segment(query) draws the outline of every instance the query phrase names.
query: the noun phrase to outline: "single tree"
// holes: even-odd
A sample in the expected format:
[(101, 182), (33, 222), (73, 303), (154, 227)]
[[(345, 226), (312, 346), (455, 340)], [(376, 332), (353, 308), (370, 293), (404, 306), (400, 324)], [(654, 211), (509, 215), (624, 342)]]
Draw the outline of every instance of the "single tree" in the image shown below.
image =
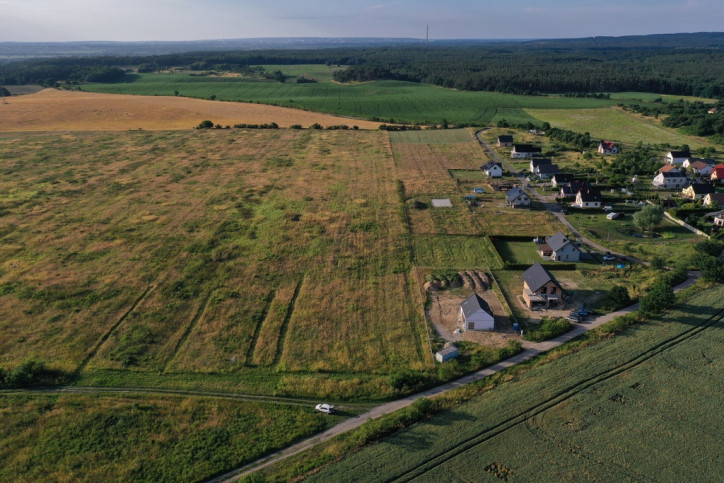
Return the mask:
[(650, 231), (660, 224), (663, 218), (664, 210), (661, 205), (646, 205), (641, 210), (634, 214), (633, 219), (634, 225), (643, 231)]

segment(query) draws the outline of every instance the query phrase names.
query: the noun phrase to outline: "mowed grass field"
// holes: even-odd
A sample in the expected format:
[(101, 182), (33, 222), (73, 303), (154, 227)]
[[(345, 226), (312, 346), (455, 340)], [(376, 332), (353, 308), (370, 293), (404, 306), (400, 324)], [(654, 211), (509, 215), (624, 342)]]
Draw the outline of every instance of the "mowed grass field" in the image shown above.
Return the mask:
[(554, 109), (526, 109), (527, 113), (539, 120), (549, 122), (552, 126), (583, 133), (588, 131), (593, 139), (608, 139), (630, 144), (641, 142), (645, 144), (665, 144), (678, 145), (687, 144), (694, 148), (698, 148), (712, 146), (703, 138), (699, 138), (678, 133), (675, 129), (663, 127), (659, 121), (632, 113), (628, 113), (618, 108), (612, 107), (605, 109), (578, 109), (574, 110)]
[(720, 450), (724, 428), (721, 418), (716, 417), (724, 384), (724, 359), (719, 349), (724, 341), (724, 325), (722, 318), (724, 287), (719, 286), (700, 292), (663, 318), (629, 329), (623, 334), (562, 358), (551, 357), (544, 363), (458, 407), (398, 433), (308, 477), (312, 481), (360, 481), (401, 480), (432, 481), (562, 480), (719, 481), (724, 460)]
[(205, 119), (225, 127), (237, 124), (262, 124), (276, 122), (281, 128), (297, 124), (308, 127), (316, 123), (326, 127), (345, 124), (351, 127), (355, 125), (363, 129), (377, 129), (379, 123), (338, 117), (295, 109), (257, 104), (222, 102), (178, 97), (170, 96), (128, 96), (48, 89), (37, 93), (9, 98), (6, 104), (0, 104), (0, 132), (35, 131), (109, 131), (132, 130), (189, 130)]
[(412, 257), (395, 182), (398, 176), (386, 133), (377, 131), (215, 130), (176, 132), (79, 133), (58, 135), (0, 135), (0, 302), (4, 308), (0, 329), (0, 367), (11, 368), (30, 357), (45, 361), (52, 368), (78, 373), (89, 384), (153, 385), (221, 387), (228, 390), (335, 397), (383, 397), (392, 394), (386, 375), (404, 368), (421, 369), (432, 367), (421, 304), (409, 279)]
[[(214, 95), (218, 100), (253, 102), (298, 108), (364, 119), (380, 119), (387, 122), (391, 119), (402, 122), (440, 123), (445, 119), (452, 123), (464, 123), (485, 125), (503, 118), (516, 123), (534, 121), (523, 109), (579, 109), (615, 106), (616, 101), (594, 99), (514, 95), (488, 92), (464, 92), (422, 84), (398, 81), (380, 81), (345, 84), (326, 82), (298, 84), (290, 80), (285, 83), (274, 81), (232, 77), (206, 76), (191, 76), (187, 74), (155, 74), (134, 74), (129, 82), (114, 84), (89, 84), (82, 86), (83, 90), (107, 93), (153, 96), (174, 96), (174, 90), (185, 96), (207, 99)], [(265, 66), (270, 70), (289, 71), (286, 66)]]

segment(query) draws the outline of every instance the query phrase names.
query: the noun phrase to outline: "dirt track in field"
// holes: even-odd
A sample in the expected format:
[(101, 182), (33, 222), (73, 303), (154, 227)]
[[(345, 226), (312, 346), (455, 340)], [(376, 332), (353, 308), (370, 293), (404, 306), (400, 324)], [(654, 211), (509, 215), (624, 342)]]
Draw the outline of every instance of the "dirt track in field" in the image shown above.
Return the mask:
[(346, 118), (287, 108), (257, 104), (214, 101), (168, 96), (134, 96), (45, 89), (35, 94), (6, 98), (6, 104), (0, 103), (0, 132), (37, 131), (93, 131), (144, 130), (181, 130), (190, 129), (207, 119), (223, 126), (238, 124), (259, 124), (275, 122), (282, 128), (297, 124), (307, 127), (315, 123), (325, 126), (346, 124), (351, 127), (356, 125), (363, 129), (377, 129), (380, 123)]

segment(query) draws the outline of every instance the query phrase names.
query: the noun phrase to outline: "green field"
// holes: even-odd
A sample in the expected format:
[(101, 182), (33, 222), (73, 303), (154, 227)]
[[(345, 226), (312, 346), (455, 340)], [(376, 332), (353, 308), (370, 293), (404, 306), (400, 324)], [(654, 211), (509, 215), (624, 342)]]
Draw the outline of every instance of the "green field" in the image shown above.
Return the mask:
[(563, 358), (555, 358), (462, 405), (359, 451), (307, 478), (312, 481), (388, 481), (392, 480), (445, 481), (495, 481), (499, 479), (518, 479), (522, 481), (599, 480), (718, 481), (724, 461), (720, 448), (724, 431), (721, 419), (715, 417), (724, 387), (724, 359), (719, 349), (724, 340), (722, 317), (724, 287), (715, 287), (694, 296), (662, 319), (631, 328), (620, 337), (609, 339)]
[(38, 393), (6, 394), (0, 393), (0, 481), (37, 481), (42, 480), (69, 481), (198, 481), (260, 457), (273, 448), (287, 445), (302, 437), (311, 435), (342, 420), (344, 416), (329, 416), (316, 412), (311, 405), (303, 406), (248, 402), (230, 399), (136, 394), (120, 395), (44, 394)]
[(610, 94), (610, 99), (620, 101), (632, 101), (653, 102), (657, 99), (661, 99), (665, 103), (677, 102), (677, 101), (682, 100), (690, 102), (717, 103), (716, 99), (698, 97), (688, 96), (683, 96), (660, 94), (641, 92), (619, 92)]
[(693, 137), (678, 133), (676, 130), (661, 126), (659, 122), (633, 114), (625, 112), (617, 108), (599, 109), (583, 109), (569, 110), (557, 109), (525, 109), (529, 114), (542, 121), (549, 122), (552, 126), (579, 132), (589, 132), (593, 138), (614, 140), (622, 143), (635, 144), (639, 142), (646, 144), (663, 144), (678, 145), (687, 144), (693, 148), (712, 146), (705, 139)]
[[(208, 77), (183, 74), (134, 74), (132, 82), (113, 84), (88, 84), (81, 87), (85, 90), (99, 92), (141, 95), (174, 95), (174, 91), (179, 91), (180, 95), (207, 99), (214, 95), (218, 100), (252, 102), (292, 107), (360, 118), (428, 123), (440, 123), (445, 119), (452, 123), (468, 123), (482, 126), (504, 117), (511, 122), (526, 122), (533, 119), (521, 109), (579, 109), (615, 106), (615, 101), (594, 99), (514, 95), (486, 92), (464, 92), (422, 84), (397, 81), (379, 81), (350, 84), (323, 82), (311, 84), (297, 84), (291, 81), (285, 83), (230, 77)], [(278, 66), (284, 72), (285, 66)]]

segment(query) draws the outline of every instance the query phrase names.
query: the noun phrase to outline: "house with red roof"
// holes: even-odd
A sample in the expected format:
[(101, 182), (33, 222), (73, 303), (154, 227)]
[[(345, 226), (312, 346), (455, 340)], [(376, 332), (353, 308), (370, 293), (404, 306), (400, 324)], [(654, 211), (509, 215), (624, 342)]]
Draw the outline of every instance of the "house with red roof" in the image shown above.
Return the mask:
[(619, 147), (615, 142), (611, 141), (601, 141), (598, 147), (598, 152), (605, 155), (611, 155), (619, 153)]
[(711, 173), (711, 181), (713, 182), (715, 181), (720, 184), (724, 182), (724, 164), (719, 164), (714, 167), (714, 168)]

